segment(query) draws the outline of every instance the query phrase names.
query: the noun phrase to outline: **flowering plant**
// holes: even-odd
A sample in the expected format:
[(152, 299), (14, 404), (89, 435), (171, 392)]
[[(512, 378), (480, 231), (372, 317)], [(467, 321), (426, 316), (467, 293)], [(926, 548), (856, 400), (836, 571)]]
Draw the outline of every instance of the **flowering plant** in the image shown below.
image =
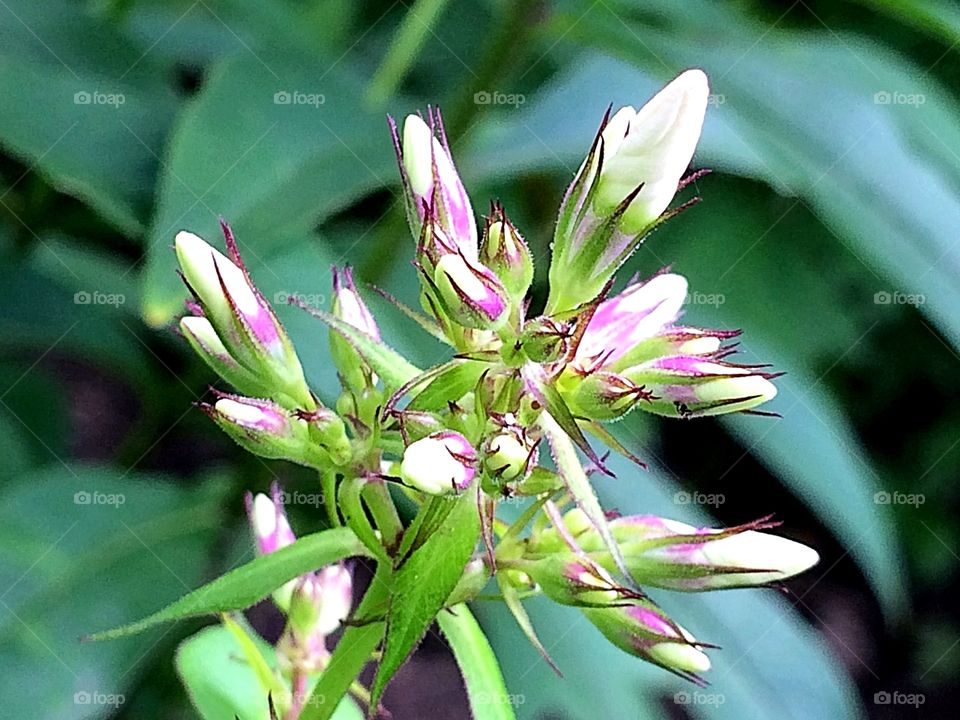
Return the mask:
[[(194, 350), (234, 391), (201, 408), (236, 442), (258, 456), (295, 462), (318, 471), (330, 529), (296, 540), (284, 513), (280, 488), (247, 499), (259, 557), (141, 622), (100, 636), (112, 636), (189, 615), (240, 610), (270, 594), (287, 624), (269, 659), (242, 620), (224, 615), (261, 687), (263, 718), (326, 718), (351, 707), (350, 693), (377, 715), (385, 686), (436, 620), (451, 642), (466, 676), (485, 673), (487, 703), (472, 706), (476, 717), (510, 717), (509, 694), (488, 694), (504, 684), (467, 606), (492, 580), (524, 633), (552, 665), (521, 600), (536, 593), (577, 609), (616, 647), (699, 684), (709, 667), (708, 644), (677, 623), (644, 588), (692, 592), (775, 584), (811, 567), (819, 559), (810, 547), (764, 532), (777, 525), (768, 518), (716, 530), (646, 515), (621, 517), (602, 508), (589, 476), (612, 474), (586, 437), (590, 435), (643, 466), (605, 425), (635, 410), (684, 419), (735, 412), (753, 413), (776, 394), (775, 373), (732, 361), (734, 332), (679, 324), (688, 282), (668, 269), (614, 293), (615, 274), (651, 231), (691, 203), (668, 209), (676, 193), (698, 174), (687, 175), (707, 107), (708, 78), (696, 69), (681, 74), (638, 111), (628, 107), (606, 117), (560, 205), (549, 269), (549, 293), (542, 314), (534, 313), (528, 295), (535, 273), (531, 251), (501, 205), (494, 202), (480, 232), (453, 160), (438, 110), (407, 117), (400, 129), (391, 121), (420, 286), (422, 312), (393, 302), (423, 329), (451, 347), (451, 360), (423, 371), (386, 344), (348, 268), (334, 268), (332, 310), (306, 309), (326, 324), (342, 389), (334, 404), (324, 405), (308, 384), (296, 352), (280, 321), (247, 272), (230, 228), (223, 224), (227, 255), (187, 230), (174, 242), (183, 277), (193, 297), (179, 328)], [(351, 573), (345, 560), (356, 555), (377, 561), (376, 575), (357, 607), (353, 607)], [(369, 691), (356, 678), (371, 658), (380, 662)], [(498, 509), (505, 498), (524, 500), (523, 512), (509, 518)], [(344, 635), (333, 648), (327, 637), (343, 625)]]

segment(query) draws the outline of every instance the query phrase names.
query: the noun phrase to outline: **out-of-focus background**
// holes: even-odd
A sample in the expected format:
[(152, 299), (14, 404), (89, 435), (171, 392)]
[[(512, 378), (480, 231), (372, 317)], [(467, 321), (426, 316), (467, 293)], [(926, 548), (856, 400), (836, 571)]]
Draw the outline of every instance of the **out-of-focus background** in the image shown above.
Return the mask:
[[(521, 718), (933, 718), (954, 716), (960, 658), (957, 612), (960, 445), (960, 8), (950, 0), (528, 1), (0, 0), (0, 667), (5, 717), (162, 720), (196, 717), (180, 682), (200, 621), (110, 643), (79, 643), (79, 635), (139, 617), (251, 557), (241, 495), (278, 479), (290, 491), (292, 522), (302, 533), (321, 527), (316, 479), (291, 465), (259, 461), (235, 447), (195, 408), (214, 379), (172, 330), (185, 298), (170, 248), (175, 231), (186, 227), (216, 242), (218, 214), (232, 222), (253, 275), (289, 327), (316, 391), (329, 399), (334, 383), (324, 329), (285, 299), (328, 308), (330, 263), (353, 263), (359, 276), (416, 304), (415, 277), (385, 117), (440, 104), (456, 159), (479, 214), (499, 197), (540, 260), (535, 303), (542, 302), (552, 224), (562, 191), (580, 162), (609, 103), (638, 105), (682, 69), (700, 65), (711, 77), (713, 94), (695, 166), (714, 170), (680, 195), (704, 200), (651, 236), (624, 272), (650, 274), (669, 264), (692, 282), (686, 322), (745, 330), (741, 357), (787, 371), (771, 409), (782, 417), (657, 422), (633, 415), (615, 428), (652, 470), (620, 465), (618, 480), (596, 480), (605, 501), (623, 511), (734, 525), (775, 511), (785, 534), (816, 546), (823, 561), (784, 593), (768, 590), (658, 598), (699, 638), (718, 644), (709, 687), (699, 691), (610, 647), (577, 613), (534, 600), (530, 613), (567, 679), (556, 678), (497, 604), (478, 604)], [(386, 695), (396, 718), (466, 718), (462, 687), (447, 650), (431, 637)], [(385, 304), (372, 299), (386, 340), (425, 364), (442, 358), (443, 349)]]

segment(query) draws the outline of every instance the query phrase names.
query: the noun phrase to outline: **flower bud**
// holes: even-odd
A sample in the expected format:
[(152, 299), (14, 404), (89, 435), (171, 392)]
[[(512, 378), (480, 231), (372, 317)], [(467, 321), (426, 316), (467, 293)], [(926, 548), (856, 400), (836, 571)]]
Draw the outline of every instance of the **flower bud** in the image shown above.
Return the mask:
[(708, 98), (708, 82), (701, 70), (689, 70), (669, 84), (638, 112), (629, 107), (623, 108), (603, 124), (594, 144), (568, 190), (560, 209), (550, 269), (550, 294), (547, 304), (547, 314), (571, 310), (596, 297), (605, 284), (642, 241), (642, 236), (654, 227), (676, 193), (680, 181), (690, 162), (700, 134)]
[(270, 306), (253, 284), (240, 258), (234, 238), (226, 223), (222, 225), (231, 259), (225, 256), (196, 235), (184, 230), (176, 235), (175, 247), (184, 278), (224, 346), (239, 364), (255, 375), (265, 375), (277, 389), (305, 407), (313, 407), (314, 400), (306, 384), (300, 362), (286, 333)]
[[(380, 340), (380, 333), (376, 322), (357, 290), (353, 280), (351, 267), (347, 266), (341, 270), (332, 265), (333, 285), (334, 293), (332, 311), (335, 316), (378, 341)], [(331, 354), (338, 370), (346, 385), (359, 391), (367, 386), (375, 384), (376, 377), (350, 343), (335, 331), (330, 331)]]
[(315, 605), (318, 611), (315, 627), (316, 631), (324, 635), (332, 634), (346, 620), (350, 613), (353, 599), (352, 590), (352, 575), (343, 563), (326, 566), (314, 574), (320, 587), (320, 593)]
[(475, 557), (466, 566), (462, 576), (445, 602), (446, 608), (454, 605), (472, 600), (482, 591), (491, 577), (491, 572), (483, 558)]
[(663, 358), (626, 369), (622, 374), (635, 383), (644, 385), (652, 394), (648, 401), (641, 404), (641, 409), (657, 414), (671, 417), (692, 418), (750, 410), (776, 396), (777, 389), (770, 381), (776, 374), (760, 372), (755, 368), (708, 360), (700, 357), (675, 356)]
[(535, 559), (525, 559), (517, 563), (517, 567), (529, 576), (551, 600), (560, 604), (580, 606), (606, 606), (620, 602), (631, 595), (630, 591), (618, 585), (612, 577), (601, 567), (595, 564), (589, 565), (568, 551), (560, 551), (549, 553)]
[(211, 324), (205, 317), (193, 316), (186, 316), (180, 319), (179, 328), (190, 345), (206, 364), (223, 379), (243, 394), (261, 396), (268, 394), (267, 390), (259, 381), (256, 376), (238, 363), (225, 347)]
[(598, 213), (612, 212), (641, 185), (623, 215), (621, 226), (626, 233), (639, 233), (652, 224), (664, 212), (676, 193), (680, 181), (690, 164), (700, 136), (708, 101), (709, 91), (707, 76), (700, 69), (691, 69), (678, 76), (638, 111), (626, 106), (617, 112), (603, 132), (604, 154), (594, 205)]
[(481, 265), (469, 262), (463, 255), (450, 253), (442, 255), (437, 262), (433, 277), (434, 282), (445, 310), (451, 319), (463, 326), (483, 330), (495, 330), (504, 324), (509, 316), (506, 291), (499, 279), (491, 270)]
[(687, 280), (682, 276), (670, 273), (661, 273), (644, 282), (632, 283), (618, 295), (600, 303), (590, 320), (577, 348), (574, 368), (582, 370), (589, 370), (599, 366), (610, 366), (641, 342), (647, 340), (676, 320), (684, 303), (688, 289)]
[[(278, 484), (274, 483), (271, 487), (271, 498), (259, 492), (255, 497), (248, 492), (245, 497), (246, 509), (256, 544), (258, 555), (269, 554), (294, 543), (296, 538), (291, 529), (284, 510), (282, 492)], [(272, 593), (273, 601), (284, 613), (289, 609), (292, 595), (300, 580), (296, 578), (286, 583)]]
[(570, 324), (545, 316), (541, 316), (530, 320), (525, 323), (520, 338), (520, 343), (524, 353), (531, 361), (542, 363), (547, 363), (556, 361), (566, 353), (571, 330)]
[(531, 463), (531, 448), (527, 446), (519, 432), (506, 430), (490, 438), (487, 442), (485, 450), (484, 463), (487, 470), (490, 474), (503, 480), (509, 481), (514, 480), (526, 473), (528, 467)]
[(724, 342), (740, 335), (739, 329), (730, 331), (676, 326), (667, 325), (652, 337), (640, 341), (629, 350), (610, 362), (609, 367), (617, 371), (661, 357), (678, 355), (695, 356), (710, 359), (718, 359), (727, 354), (729, 349), (722, 346)]
[(278, 485), (274, 484), (271, 489), (273, 499), (262, 493), (256, 495), (246, 494), (246, 507), (249, 520), (256, 542), (258, 553), (262, 555), (268, 554), (292, 544), (296, 539), (287, 519), (283, 506), (282, 494)]
[(328, 457), (320, 448), (312, 443), (307, 425), (303, 420), (291, 416), (289, 412), (272, 401), (225, 394), (212, 405), (200, 405), (202, 409), (237, 443), (254, 454), (271, 459), (284, 459), (312, 467), (328, 462)]
[(651, 601), (637, 600), (627, 606), (604, 608), (581, 608), (583, 613), (611, 643), (624, 651), (667, 669), (690, 675), (708, 671), (711, 665), (708, 657), (700, 648), (704, 646), (697, 642), (689, 632), (672, 621)]
[[(811, 568), (820, 560), (816, 551), (802, 544), (782, 537), (758, 531), (775, 525), (762, 520), (735, 527), (722, 529), (699, 528), (677, 521), (651, 516), (627, 516), (615, 520), (609, 524), (633, 576), (641, 583), (678, 591), (700, 591), (759, 586), (785, 580)], [(589, 533), (579, 538), (584, 550), (604, 552), (603, 542), (597, 533)], [(604, 555), (600, 561), (608, 567), (612, 561)]]
[(493, 211), (486, 224), (483, 241), (480, 251), (480, 261), (489, 268), (499, 277), (515, 306), (520, 306), (529, 289), (533, 279), (534, 269), (533, 262), (528, 246), (499, 205), (494, 205)]
[(462, 434), (452, 431), (439, 431), (408, 445), (404, 453), (400, 473), (404, 482), (416, 489), (429, 494), (443, 494), (456, 492), (466, 489), (475, 478), (477, 466), (477, 456), (474, 449)]
[(470, 202), (452, 160), (439, 111), (428, 112), (429, 126), (419, 115), (410, 115), (404, 120), (402, 145), (399, 139), (395, 123), (389, 119), (404, 188), (408, 219), (414, 238), (419, 240), (424, 222), (432, 217), (452, 241), (454, 247), (470, 261), (477, 261), (478, 245), (476, 222)]
[(573, 388), (564, 395), (571, 407), (584, 416), (593, 420), (606, 421), (618, 419), (628, 413), (639, 403), (650, 400), (653, 395), (642, 386), (637, 385), (627, 378), (611, 372), (595, 371), (585, 376), (573, 379)]

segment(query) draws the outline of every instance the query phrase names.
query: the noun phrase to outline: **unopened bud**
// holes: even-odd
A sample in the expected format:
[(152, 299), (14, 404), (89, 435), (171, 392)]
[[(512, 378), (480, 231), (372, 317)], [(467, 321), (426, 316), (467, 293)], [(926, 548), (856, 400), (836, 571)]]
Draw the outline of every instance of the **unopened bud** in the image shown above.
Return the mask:
[(495, 330), (504, 324), (508, 317), (508, 306), (505, 288), (499, 279), (489, 268), (470, 262), (461, 254), (449, 253), (442, 256), (437, 262), (433, 278), (445, 311), (454, 321), (466, 327), (484, 330)]
[(505, 430), (489, 439), (486, 446), (484, 462), (489, 473), (503, 480), (514, 480), (525, 473), (531, 461), (531, 448), (524, 442), (520, 433), (509, 430)]
[(452, 431), (439, 431), (410, 444), (404, 452), (400, 473), (404, 482), (418, 490), (431, 494), (443, 494), (456, 492), (466, 489), (474, 479), (477, 469), (477, 456), (474, 449), (462, 434)]
[(544, 363), (554, 362), (565, 354), (571, 331), (569, 324), (546, 316), (542, 316), (526, 321), (519, 340), (524, 353), (529, 359), (535, 362)]
[(635, 383), (644, 385), (652, 395), (649, 401), (641, 404), (640, 408), (657, 414), (673, 417), (689, 418), (722, 414), (750, 410), (776, 397), (777, 389), (769, 380), (777, 375), (759, 371), (755, 368), (708, 360), (700, 357), (674, 356), (659, 359), (626, 369), (621, 373)]
[(515, 305), (519, 305), (525, 297), (533, 279), (534, 270), (532, 258), (526, 242), (508, 219), (500, 206), (495, 204), (493, 211), (486, 224), (483, 241), (480, 252), (480, 260), (500, 278), (508, 294)]
[(654, 604), (645, 600), (636, 600), (631, 604), (619, 607), (599, 608), (581, 608), (584, 614), (610, 642), (626, 652), (665, 668), (694, 675), (709, 670), (711, 665), (708, 656), (702, 651), (702, 647), (689, 632), (672, 621)]
[(233, 439), (244, 448), (257, 455), (271, 459), (284, 459), (312, 467), (324, 464), (328, 459), (320, 449), (312, 443), (307, 425), (304, 421), (292, 416), (289, 412), (272, 401), (224, 394), (214, 405), (201, 405), (202, 409)]
[(207, 365), (222, 378), (243, 394), (255, 396), (263, 396), (267, 394), (267, 390), (260, 382), (255, 375), (242, 366), (231, 355), (222, 342), (211, 324), (205, 317), (185, 316), (180, 321), (179, 327), (183, 335), (194, 350)]
[(224, 346), (237, 361), (255, 375), (264, 375), (284, 393), (303, 406), (312, 407), (314, 401), (305, 381), (301, 364), (283, 327), (270, 306), (252, 283), (242, 262), (230, 229), (224, 223), (223, 230), (232, 259), (228, 258), (193, 233), (182, 231), (176, 235), (175, 247), (184, 278)]
[[(452, 242), (452, 246), (470, 260), (475, 262), (478, 252), (478, 243), (476, 223), (471, 204), (454, 165), (447, 144), (439, 111), (430, 111), (430, 126), (419, 115), (408, 115), (404, 122), (402, 144), (394, 123), (390, 121), (404, 186), (408, 218), (414, 238), (419, 240), (424, 221), (435, 220)], [(432, 211), (433, 217), (427, 215)]]

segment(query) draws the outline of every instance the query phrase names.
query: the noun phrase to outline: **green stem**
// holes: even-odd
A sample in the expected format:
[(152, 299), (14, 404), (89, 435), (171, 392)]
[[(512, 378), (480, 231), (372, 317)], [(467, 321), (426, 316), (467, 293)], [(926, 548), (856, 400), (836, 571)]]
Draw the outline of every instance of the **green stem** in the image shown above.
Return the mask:
[(399, 545), (403, 530), (403, 526), (391, 496), (385, 482), (381, 479), (369, 479), (362, 492), (363, 498), (366, 502), (382, 537), (382, 541), (388, 552), (393, 553)]
[(362, 478), (348, 478), (341, 482), (339, 493), (339, 505), (347, 524), (379, 562), (389, 564), (389, 558), (380, 540), (377, 536), (368, 518), (361, 501), (361, 493), (367, 481)]
[(332, 527), (341, 527), (343, 524), (337, 508), (336, 495), (336, 480), (337, 474), (335, 470), (327, 469), (320, 472), (321, 489), (323, 496), (323, 500), (328, 517)]
[(396, 92), (398, 87), (413, 65), (429, 34), (433, 34), (433, 29), (448, 0), (417, 0), (406, 13), (381, 64), (376, 71), (368, 87), (365, 99), (368, 104), (378, 108), (383, 106)]

